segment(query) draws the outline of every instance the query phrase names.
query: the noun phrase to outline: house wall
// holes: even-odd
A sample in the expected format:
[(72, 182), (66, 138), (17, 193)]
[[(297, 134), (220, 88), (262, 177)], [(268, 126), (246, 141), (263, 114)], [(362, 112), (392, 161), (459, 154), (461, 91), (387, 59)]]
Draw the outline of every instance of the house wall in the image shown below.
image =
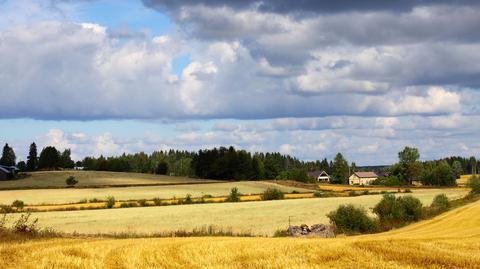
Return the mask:
[(9, 179), (9, 175), (5, 173), (2, 171), (0, 171), (0, 180), (4, 180)]
[(354, 174), (349, 178), (349, 184), (352, 185), (370, 185), (373, 181), (377, 179), (376, 177), (368, 178), (360, 178)]

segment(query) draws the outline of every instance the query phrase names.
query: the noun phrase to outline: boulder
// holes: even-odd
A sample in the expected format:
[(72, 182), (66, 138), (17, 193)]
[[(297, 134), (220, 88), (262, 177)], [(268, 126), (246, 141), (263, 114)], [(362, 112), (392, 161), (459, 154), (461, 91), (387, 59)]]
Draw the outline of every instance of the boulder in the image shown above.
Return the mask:
[(299, 226), (290, 226), (288, 229), (288, 235), (292, 237), (314, 237), (331, 238), (335, 237), (334, 230), (332, 226), (321, 224), (315, 224), (310, 227), (305, 224), (303, 224)]

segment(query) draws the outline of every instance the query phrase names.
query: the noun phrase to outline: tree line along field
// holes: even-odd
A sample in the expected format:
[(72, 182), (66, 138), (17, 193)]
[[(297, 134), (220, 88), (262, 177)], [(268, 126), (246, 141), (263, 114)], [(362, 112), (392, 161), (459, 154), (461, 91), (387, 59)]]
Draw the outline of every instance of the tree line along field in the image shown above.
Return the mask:
[(74, 176), (78, 182), (77, 187), (107, 187), (112, 186), (145, 185), (179, 184), (218, 182), (213, 180), (197, 179), (186, 177), (176, 177), (160, 175), (137, 173), (114, 172), (96, 171), (79, 171), (69, 170), (67, 171), (48, 171), (30, 172), (27, 177), (15, 180), (0, 181), (0, 189), (18, 189), (41, 188), (64, 188), (67, 186), (65, 180), (70, 176)]
[(238, 238), (226, 237), (125, 239), (95, 239), (91, 238), (69, 239), (48, 239), (17, 243), (0, 243), (0, 263), (5, 268), (223, 268), (480, 268), (480, 201), (450, 211), (431, 219), (385, 233), (328, 239), (270, 238)]
[[(178, 230), (191, 230), (212, 225), (222, 228), (231, 229), (235, 232), (247, 232), (258, 235), (273, 235), (277, 229), (287, 229), (289, 216), (294, 225), (304, 224), (329, 223), (326, 214), (341, 205), (350, 203), (363, 206), (368, 209), (372, 207), (381, 199), (382, 195), (364, 195), (366, 196), (301, 199), (231, 203), (198, 204), (167, 206), (91, 210), (42, 212), (32, 213), (32, 217), (39, 219), (40, 226), (53, 228), (58, 231), (70, 233), (76, 232), (84, 234), (109, 233), (120, 233), (124, 232), (145, 234), (167, 232)], [(460, 198), (467, 194), (468, 190), (464, 189), (426, 189), (424, 190), (416, 190), (411, 194), (420, 199), (424, 205), (429, 205), (435, 195), (445, 193), (450, 198)]]
[(193, 197), (201, 197), (205, 195), (218, 196), (227, 196), (233, 187), (237, 187), (242, 194), (259, 194), (270, 187), (275, 187), (286, 193), (294, 191), (301, 192), (309, 192), (310, 190), (294, 187), (284, 186), (268, 182), (256, 181), (244, 181), (240, 182), (228, 182), (216, 183), (196, 184), (190, 184), (155, 186), (121, 187), (97, 188), (79, 188), (57, 189), (41, 189), (19, 190), (8, 190), (0, 191), (0, 204), (10, 204), (15, 200), (21, 200), (30, 205), (49, 204), (60, 204), (77, 203), (81, 200), (91, 200), (95, 198), (103, 200), (108, 196), (114, 196), (116, 200), (131, 200), (161, 198), (159, 199), (184, 198), (189, 194)]

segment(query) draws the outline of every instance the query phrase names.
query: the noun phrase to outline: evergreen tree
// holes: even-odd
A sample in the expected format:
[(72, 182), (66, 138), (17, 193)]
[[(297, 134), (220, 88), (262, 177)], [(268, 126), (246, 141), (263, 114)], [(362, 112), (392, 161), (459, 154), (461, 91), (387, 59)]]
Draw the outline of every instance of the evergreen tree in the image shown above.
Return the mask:
[(37, 147), (34, 141), (30, 146), (29, 153), (29, 154), (27, 158), (27, 170), (30, 171), (35, 171), (38, 167), (38, 158)]
[(337, 154), (334, 160), (332, 170), (332, 176), (336, 182), (342, 183), (343, 184), (347, 184), (349, 175), (348, 174), (349, 166), (347, 161), (346, 161), (341, 153), (337, 153)]
[(2, 156), (0, 159), (0, 165), (11, 166), (15, 166), (16, 162), (16, 157), (13, 148), (9, 147), (8, 143), (6, 143), (3, 149)]

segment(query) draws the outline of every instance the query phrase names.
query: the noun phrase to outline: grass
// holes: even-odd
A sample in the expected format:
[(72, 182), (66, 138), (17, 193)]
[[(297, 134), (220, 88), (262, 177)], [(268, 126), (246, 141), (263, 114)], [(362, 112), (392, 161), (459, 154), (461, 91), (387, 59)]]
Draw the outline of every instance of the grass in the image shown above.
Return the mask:
[(480, 260), (480, 201), (448, 212), (437, 217), (386, 233), (343, 238), (327, 239), (273, 238), (240, 238), (224, 237), (136, 239), (93, 239), (95, 238), (37, 240), (19, 244), (0, 243), (0, 262), (3, 268), (220, 268), (479, 268)]
[(173, 197), (183, 198), (190, 194), (194, 197), (200, 197), (206, 194), (214, 196), (227, 196), (233, 187), (237, 187), (242, 194), (259, 194), (269, 187), (275, 186), (285, 192), (291, 192), (294, 190), (302, 192), (309, 191), (305, 189), (283, 186), (272, 183), (257, 181), (233, 182), (217, 183), (156, 186), (128, 187), (92, 188), (45, 189), (25, 190), (8, 190), (0, 191), (0, 204), (10, 204), (15, 200), (21, 200), (30, 205), (49, 204), (59, 204), (76, 203), (84, 199), (91, 200), (95, 198), (104, 200), (108, 196), (113, 196), (118, 200), (129, 200), (152, 199), (157, 197), (163, 199), (169, 199)]
[(67, 187), (65, 180), (70, 176), (74, 176), (79, 182), (75, 187), (94, 187), (117, 186), (141, 185), (180, 184), (193, 183), (216, 182), (212, 180), (195, 179), (186, 177), (176, 177), (159, 175), (136, 173), (109, 172), (99, 171), (76, 171), (70, 170), (68, 171), (44, 171), (28, 173), (28, 176), (15, 180), (0, 181), (0, 189), (18, 189), (41, 188), (63, 188)]
[[(381, 199), (381, 195), (369, 195), (367, 196), (322, 198), (233, 203), (199, 204), (157, 207), (144, 207), (113, 209), (85, 210), (79, 211), (33, 213), (32, 216), (37, 217), (41, 226), (51, 227), (58, 231), (70, 233), (77, 232), (85, 234), (130, 232), (135, 233), (158, 233), (181, 229), (190, 230), (204, 226), (215, 225), (222, 228), (229, 229), (236, 233), (249, 232), (259, 235), (272, 235), (278, 229), (285, 229), (288, 224), (288, 219), (291, 215), (292, 225), (323, 223), (327, 223), (326, 214), (335, 209), (341, 204), (353, 203), (370, 209)], [(443, 192), (450, 198), (460, 198), (469, 191), (465, 189), (429, 189), (427, 190), (413, 190), (413, 195), (417, 197), (426, 205), (430, 204), (434, 196)]]

